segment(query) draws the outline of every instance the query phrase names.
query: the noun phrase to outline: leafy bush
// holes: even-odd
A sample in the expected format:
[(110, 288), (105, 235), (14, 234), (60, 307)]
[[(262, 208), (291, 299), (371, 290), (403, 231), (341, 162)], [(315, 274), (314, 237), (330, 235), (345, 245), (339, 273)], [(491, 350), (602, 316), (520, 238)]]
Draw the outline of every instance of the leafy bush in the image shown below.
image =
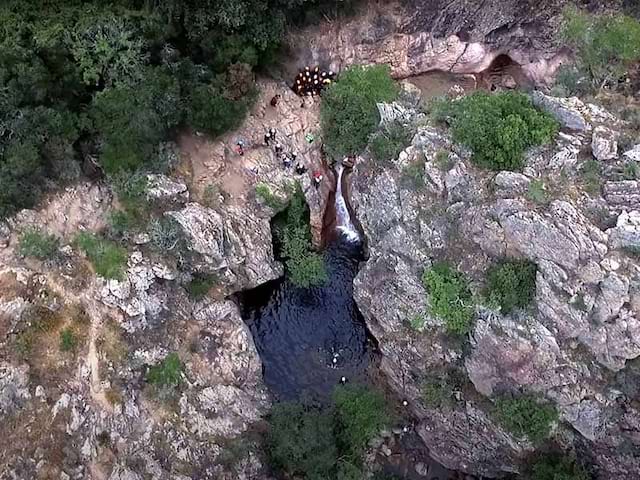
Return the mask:
[(492, 266), (487, 273), (487, 291), (489, 299), (499, 305), (503, 313), (510, 313), (516, 308), (523, 308), (529, 305), (532, 301), (535, 294), (536, 284), (536, 276), (537, 268), (535, 264), (529, 261), (523, 260), (510, 260)]
[(234, 100), (226, 98), (219, 89), (211, 85), (199, 85), (191, 91), (187, 101), (187, 118), (190, 125), (194, 128), (201, 131), (206, 132), (213, 136), (219, 135), (229, 130), (237, 128), (245, 117), (253, 97), (240, 100)]
[(321, 108), (321, 122), (326, 149), (329, 154), (336, 158), (340, 158), (348, 155), (361, 153), (367, 145), (369, 137), (376, 129), (379, 119), (376, 103), (381, 102), (390, 102), (396, 98), (398, 89), (390, 75), (390, 70), (388, 66), (373, 66), (369, 67), (353, 66), (342, 73), (337, 81), (332, 84), (324, 93)]
[(526, 196), (529, 200), (538, 204), (546, 204), (549, 200), (548, 193), (545, 186), (544, 181), (535, 179), (531, 181), (528, 187)]
[(458, 100), (445, 101), (439, 105), (437, 116), (449, 124), (455, 141), (470, 148), (473, 152), (472, 160), (478, 165), (493, 170), (520, 170), (524, 165), (523, 154), (527, 148), (550, 142), (558, 129), (558, 124), (550, 115), (535, 108), (529, 98), (525, 94), (514, 92), (504, 92), (491, 94), (480, 90)]
[(199, 275), (192, 279), (187, 286), (187, 290), (190, 297), (196, 300), (199, 300), (205, 297), (216, 281), (215, 277), (208, 275)]
[(263, 203), (274, 210), (277, 211), (284, 209), (287, 203), (272, 193), (270, 189), (267, 185), (263, 183), (258, 183), (255, 188), (256, 197)]
[(497, 419), (504, 427), (517, 436), (529, 438), (533, 443), (539, 443), (548, 437), (553, 423), (557, 420), (558, 416), (557, 412), (553, 406), (546, 403), (542, 403), (538, 398), (528, 395), (524, 395), (519, 397), (498, 399), (495, 404), (494, 413)]
[(422, 314), (418, 313), (414, 315), (409, 319), (409, 323), (412, 329), (418, 332), (420, 332), (424, 330), (425, 326), (425, 316)]
[(69, 352), (75, 350), (77, 346), (78, 340), (74, 332), (71, 328), (64, 328), (60, 333), (60, 350), (64, 352)]
[(275, 234), (281, 246), (281, 254), (285, 261), (285, 265), (288, 276), (292, 283), (299, 287), (306, 288), (326, 283), (327, 275), (323, 257), (312, 250), (311, 235), (309, 227), (309, 212), (304, 196), (298, 184), (292, 196), (284, 216), (284, 220), (276, 223)]
[(396, 122), (383, 128), (372, 136), (369, 143), (369, 151), (374, 161), (381, 163), (398, 158), (399, 154), (410, 144), (413, 132), (410, 128), (406, 127)]
[(429, 294), (429, 300), (432, 313), (444, 320), (447, 331), (455, 335), (464, 335), (470, 331), (473, 323), (474, 311), (471, 292), (467, 280), (462, 273), (455, 270), (446, 263), (438, 263), (424, 273), (422, 279), (425, 288)]
[(307, 480), (324, 480), (330, 472), (334, 471), (338, 454), (336, 443), (333, 432), (334, 423), (332, 414), (309, 408), (299, 404), (292, 404), (285, 403), (275, 405), (269, 418), (270, 428), (267, 439), (267, 449), (271, 465), (278, 470), (283, 470), (292, 475), (304, 475)]
[(579, 69), (588, 73), (594, 88), (601, 88), (605, 86), (616, 88), (620, 81), (623, 81), (629, 65), (640, 59), (640, 22), (633, 18), (622, 14), (593, 15), (574, 7), (570, 7), (565, 10), (565, 21), (562, 36), (567, 43), (577, 54)]
[(80, 249), (84, 251), (94, 268), (97, 274), (105, 278), (116, 279), (122, 279), (128, 256), (126, 249), (120, 246), (115, 243), (86, 232), (82, 232), (76, 238), (75, 243)]
[(589, 480), (589, 476), (585, 470), (576, 462), (575, 458), (565, 454), (552, 453), (543, 456), (537, 459), (527, 470), (524, 475), (526, 480)]
[(338, 387), (334, 393), (334, 400), (336, 407), (336, 434), (339, 448), (353, 461), (358, 461), (366, 449), (368, 442), (378, 434), (389, 423), (390, 419), (386, 411), (385, 401), (381, 394), (361, 386)]
[(45, 233), (38, 229), (30, 229), (23, 233), (19, 239), (19, 249), (20, 255), (27, 257), (33, 257), (42, 260), (50, 259), (57, 254), (60, 242), (58, 238), (54, 235)]
[(170, 388), (177, 387), (182, 381), (182, 375), (183, 365), (177, 353), (174, 352), (169, 354), (158, 364), (149, 368), (146, 378), (148, 382), (158, 388)]

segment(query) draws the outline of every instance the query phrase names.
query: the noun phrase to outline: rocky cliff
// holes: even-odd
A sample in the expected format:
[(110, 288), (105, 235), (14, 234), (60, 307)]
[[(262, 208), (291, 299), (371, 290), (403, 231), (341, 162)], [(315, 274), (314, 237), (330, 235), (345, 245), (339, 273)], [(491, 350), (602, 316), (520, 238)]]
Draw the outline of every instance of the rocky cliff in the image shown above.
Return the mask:
[[(450, 142), (447, 132), (418, 120), (421, 125), (410, 146), (385, 169), (363, 161), (352, 175), (353, 206), (370, 244), (370, 257), (355, 280), (355, 297), (382, 352), (382, 367), (394, 389), (410, 400), (420, 434), (435, 458), (450, 468), (492, 476), (518, 471), (522, 460), (535, 449), (531, 443), (506, 432), (492, 416), (492, 402), (499, 394), (524, 392), (540, 394), (556, 406), (560, 414), (554, 437), (563, 448), (575, 450), (597, 468), (597, 478), (609, 480), (631, 478), (640, 470), (640, 400), (636, 386), (640, 348), (640, 260), (636, 253), (640, 244), (638, 182), (603, 178), (603, 188), (585, 193), (579, 173), (582, 164), (596, 157), (606, 173), (622, 158), (615, 140), (622, 123), (600, 108), (574, 99), (557, 99), (538, 93), (534, 99), (562, 122), (564, 128), (553, 145), (528, 152), (524, 173), (478, 171), (470, 162), (468, 153)], [(485, 271), (493, 262), (506, 258), (528, 259), (537, 265), (535, 301), (532, 308), (507, 315), (488, 306), (476, 306), (476, 322), (466, 345), (446, 334), (439, 319), (430, 315), (430, 298), (421, 281), (422, 272), (436, 261), (447, 260), (473, 279), (475, 291), (482, 291)], [(423, 398), (424, 384), (444, 376), (457, 379), (452, 383), (452, 402), (438, 408), (426, 404)], [(533, 181), (545, 184), (549, 198), (536, 204), (527, 193)], [(409, 165), (420, 165), (420, 180), (406, 174)], [(415, 317), (424, 318), (424, 325), (410, 325)]]
[(316, 28), (307, 28), (291, 36), (290, 45), (297, 64), (317, 64), (328, 65), (338, 71), (352, 64), (384, 63), (390, 65), (394, 77), (403, 78), (435, 70), (459, 73), (478, 73), (488, 69), (497, 57), (505, 55), (520, 65), (528, 78), (535, 83), (546, 83), (565, 58), (555, 43), (554, 34), (559, 25), (561, 9), (569, 2), (563, 0), (482, 2), (465, 0), (409, 0), (402, 2), (368, 2), (349, 21), (325, 23)]

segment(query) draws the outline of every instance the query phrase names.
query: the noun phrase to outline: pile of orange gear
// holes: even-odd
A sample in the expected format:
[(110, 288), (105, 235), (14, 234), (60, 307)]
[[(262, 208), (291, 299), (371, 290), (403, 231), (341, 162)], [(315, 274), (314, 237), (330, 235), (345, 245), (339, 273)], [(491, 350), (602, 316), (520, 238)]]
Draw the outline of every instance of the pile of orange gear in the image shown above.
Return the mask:
[(335, 73), (332, 71), (328, 71), (320, 70), (319, 65), (312, 69), (308, 66), (301, 70), (297, 75), (292, 89), (300, 96), (311, 96), (320, 95), (321, 92), (325, 87), (333, 82), (335, 78)]

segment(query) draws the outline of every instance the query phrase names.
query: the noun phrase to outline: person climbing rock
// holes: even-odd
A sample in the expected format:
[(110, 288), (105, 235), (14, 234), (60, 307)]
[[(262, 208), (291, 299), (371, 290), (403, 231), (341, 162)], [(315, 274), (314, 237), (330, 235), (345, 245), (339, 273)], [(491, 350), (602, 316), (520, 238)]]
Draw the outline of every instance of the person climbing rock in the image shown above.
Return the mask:
[(302, 162), (298, 161), (296, 164), (295, 168), (295, 172), (299, 175), (300, 175), (304, 174), (307, 170), (307, 169)]
[(279, 155), (283, 153), (284, 149), (284, 148), (281, 143), (277, 143), (275, 146), (275, 151), (276, 155)]
[(275, 108), (281, 98), (281, 94), (277, 94), (271, 99), (270, 104), (271, 106)]
[(285, 169), (286, 169), (290, 168), (292, 164), (292, 160), (290, 156), (289, 155), (285, 155), (283, 158), (283, 165)]
[(313, 181), (316, 188), (320, 188), (319, 187), (323, 179), (323, 175), (322, 174), (320, 171), (315, 171), (313, 175)]

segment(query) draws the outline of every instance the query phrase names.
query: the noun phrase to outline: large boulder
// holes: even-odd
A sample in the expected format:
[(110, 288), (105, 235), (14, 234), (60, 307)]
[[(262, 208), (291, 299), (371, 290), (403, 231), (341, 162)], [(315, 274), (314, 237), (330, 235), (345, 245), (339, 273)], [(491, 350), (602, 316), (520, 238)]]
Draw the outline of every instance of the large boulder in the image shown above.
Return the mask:
[(269, 217), (249, 214), (244, 207), (230, 206), (224, 209), (222, 214), (217, 211), (195, 203), (188, 203), (183, 209), (165, 214), (175, 220), (180, 226), (184, 234), (191, 257), (190, 263), (194, 271), (215, 275), (221, 284), (233, 291), (252, 288), (282, 275), (282, 265), (273, 258), (273, 249)]
[(593, 155), (597, 160), (602, 161), (616, 159), (618, 155), (617, 140), (617, 133), (606, 127), (602, 126), (598, 126), (593, 130), (592, 143), (592, 151)]

